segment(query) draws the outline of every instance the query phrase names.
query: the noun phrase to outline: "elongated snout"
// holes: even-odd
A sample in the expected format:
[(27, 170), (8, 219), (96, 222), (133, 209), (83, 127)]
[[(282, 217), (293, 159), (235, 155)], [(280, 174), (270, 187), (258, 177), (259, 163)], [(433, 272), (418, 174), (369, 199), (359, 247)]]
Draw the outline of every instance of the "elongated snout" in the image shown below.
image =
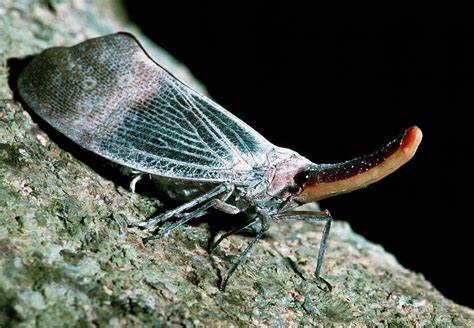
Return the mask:
[(293, 198), (297, 203), (302, 204), (323, 199), (362, 188), (383, 178), (396, 170), (408, 161), (413, 157), (422, 139), (422, 132), (417, 126), (413, 126), (405, 131), (403, 134), (382, 148), (370, 154), (341, 163), (333, 164), (317, 164), (298, 174), (295, 178), (296, 182), (300, 181), (301, 185), (299, 191)]

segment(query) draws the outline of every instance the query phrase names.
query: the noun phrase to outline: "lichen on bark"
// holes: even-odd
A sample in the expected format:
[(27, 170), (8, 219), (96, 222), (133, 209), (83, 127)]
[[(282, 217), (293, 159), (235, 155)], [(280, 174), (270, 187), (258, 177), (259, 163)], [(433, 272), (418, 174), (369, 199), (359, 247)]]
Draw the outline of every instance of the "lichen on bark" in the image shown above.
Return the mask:
[[(333, 227), (323, 275), (334, 287), (331, 292), (323, 291), (313, 278), (316, 251), (321, 235), (321, 227), (302, 222), (273, 224), (266, 238), (259, 242), (248, 259), (236, 273), (225, 292), (218, 291), (217, 284), (249, 240), (248, 235), (236, 235), (224, 241), (214, 255), (207, 254), (206, 249), (212, 234), (212, 220), (184, 226), (165, 238), (143, 245), (142, 240), (146, 232), (124, 226), (123, 216), (138, 220), (150, 215), (162, 205), (152, 195), (131, 193), (117, 176), (109, 174), (108, 164), (82, 156), (79, 150), (32, 117), (12, 91), (15, 66), (11, 58), (22, 58), (54, 45), (71, 45), (87, 38), (123, 30), (131, 31), (145, 41), (147, 49), (171, 70), (192, 83), (192, 77), (186, 69), (145, 38), (127, 19), (120, 2), (92, 0), (52, 1), (21, 1), (5, 0), (0, 3), (0, 161), (0, 326), (146, 326), (184, 325), (189, 326), (265, 325), (280, 326), (312, 325), (321, 326), (473, 326), (473, 311), (444, 298), (423, 276), (401, 267), (393, 256), (353, 232), (346, 222), (336, 221)], [(232, 220), (229, 216), (217, 214), (213, 220)]]

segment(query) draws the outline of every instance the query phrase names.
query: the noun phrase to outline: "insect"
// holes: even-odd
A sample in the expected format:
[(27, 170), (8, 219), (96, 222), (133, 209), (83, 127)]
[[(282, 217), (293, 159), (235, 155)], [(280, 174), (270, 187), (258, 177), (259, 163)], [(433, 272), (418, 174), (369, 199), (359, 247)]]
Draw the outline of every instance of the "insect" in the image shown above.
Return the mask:
[[(332, 219), (329, 211), (309, 211), (297, 210), (301, 205), (364, 187), (391, 173), (412, 158), (422, 138), (421, 130), (414, 125), (396, 139), (374, 153), (338, 164), (315, 164), (292, 150), (275, 146), (238, 118), (207, 97), (197, 92), (174, 76), (151, 58), (132, 34), (118, 33), (85, 41), (72, 47), (60, 47), (47, 49), (33, 59), (22, 72), (18, 80), (18, 92), (32, 110), (56, 129), (84, 148), (117, 163), (144, 174), (151, 174), (156, 184), (174, 198), (183, 201), (181, 205), (145, 221), (135, 222), (129, 221), (129, 225), (150, 229), (160, 226), (147, 240), (161, 237), (190, 220), (216, 210), (231, 214), (245, 212), (248, 221), (225, 233), (209, 247), (213, 251), (223, 239), (253, 225), (256, 234), (231, 267), (221, 283), (221, 289), (225, 288), (231, 276), (255, 244), (268, 229), (270, 220), (304, 220), (324, 223), (315, 272), (316, 279), (324, 280), (320, 276)], [(164, 226), (160, 224), (168, 220), (173, 223)]]

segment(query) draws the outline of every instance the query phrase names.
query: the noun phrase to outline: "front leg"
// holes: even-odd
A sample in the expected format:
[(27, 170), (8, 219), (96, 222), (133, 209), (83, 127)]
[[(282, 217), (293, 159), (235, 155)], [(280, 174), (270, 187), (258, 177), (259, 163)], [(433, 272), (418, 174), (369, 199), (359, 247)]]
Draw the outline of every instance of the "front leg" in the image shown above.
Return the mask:
[[(235, 262), (229, 270), (226, 275), (221, 284), (220, 288), (223, 292), (227, 285), (229, 280), (235, 271), (243, 261), (248, 254), (256, 243), (263, 235), (269, 228), (269, 217), (267, 213), (263, 210), (257, 208), (258, 215), (258, 219), (261, 223), (261, 227), (254, 238), (241, 253)], [(254, 220), (250, 221), (253, 222)]]
[(211, 244), (210, 245), (207, 252), (211, 253), (215, 250), (220, 243), (226, 238), (234, 234), (236, 234), (245, 229), (253, 226), (257, 223), (259, 222), (259, 217), (254, 217), (256, 218), (247, 221), (240, 225), (233, 228), (229, 231), (223, 233), (219, 239)]
[(329, 211), (325, 210), (320, 212), (312, 211), (289, 211), (275, 214), (272, 218), (276, 220), (300, 220), (309, 221), (324, 222), (325, 223), (319, 249), (318, 257), (315, 271), (315, 275), (317, 279), (325, 283), (330, 290), (332, 289), (331, 285), (320, 276), (321, 271), (325, 253), (326, 251), (328, 238), (332, 221), (332, 217)]

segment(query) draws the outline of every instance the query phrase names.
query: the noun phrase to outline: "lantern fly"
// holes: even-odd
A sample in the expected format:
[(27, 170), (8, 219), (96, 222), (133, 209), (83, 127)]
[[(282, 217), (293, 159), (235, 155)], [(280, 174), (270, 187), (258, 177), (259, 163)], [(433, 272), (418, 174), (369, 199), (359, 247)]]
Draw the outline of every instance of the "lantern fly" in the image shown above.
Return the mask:
[(157, 185), (174, 198), (183, 201), (182, 205), (142, 222), (128, 222), (133, 226), (151, 229), (172, 218), (172, 223), (157, 230), (148, 240), (163, 236), (190, 220), (203, 215), (214, 209), (230, 214), (245, 213), (248, 219), (244, 224), (225, 233), (209, 247), (211, 252), (225, 238), (250, 226), (258, 227), (255, 237), (241, 253), (221, 283), (223, 290), (233, 273), (255, 244), (268, 229), (270, 220), (304, 220), (324, 223), (315, 272), (319, 280), (331, 224), (331, 214), (327, 211), (303, 211), (297, 209), (301, 205), (364, 187), (395, 171), (413, 156), (422, 138), (421, 130), (414, 125), (393, 141), (374, 153), (338, 164), (315, 164), (292, 150), (275, 146), (238, 118), (210, 99), (192, 89), (154, 61), (131, 34), (119, 33), (85, 41), (72, 47), (60, 47), (47, 49), (33, 59), (23, 71), (18, 80), (18, 88), (21, 96), (33, 111), (52, 126), (84, 148), (117, 163), (144, 174), (152, 175)]

